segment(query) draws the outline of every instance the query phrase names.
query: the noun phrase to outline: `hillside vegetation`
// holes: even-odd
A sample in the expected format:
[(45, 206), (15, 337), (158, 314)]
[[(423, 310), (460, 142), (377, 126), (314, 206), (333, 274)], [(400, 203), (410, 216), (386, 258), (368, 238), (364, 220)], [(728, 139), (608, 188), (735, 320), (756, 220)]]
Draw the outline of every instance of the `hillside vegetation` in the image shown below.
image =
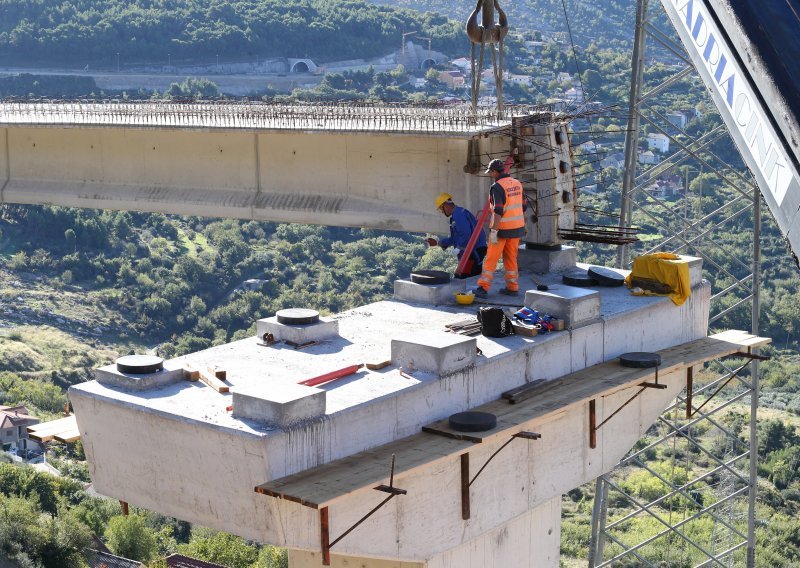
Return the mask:
[(335, 3), (328, 0), (171, 0), (157, 1), (143, 0), (3, 0), (0, 4), (0, 55), (6, 65), (52, 66), (58, 64), (83, 67), (87, 64), (116, 67), (117, 55), (124, 61), (165, 65), (170, 61), (210, 61), (218, 57), (239, 60), (276, 57), (309, 57), (321, 61), (367, 58), (385, 54), (388, 47), (399, 49), (403, 32), (414, 29), (432, 38), (440, 51), (451, 52), (462, 48), (465, 42), (460, 26), (440, 16), (366, 3), (362, 0)]
[[(591, 42), (601, 40), (603, 47), (609, 47), (613, 43), (617, 47), (628, 45), (632, 42), (636, 6), (634, 2), (619, 0), (607, 0), (600, 2), (587, 0), (500, 0), (500, 5), (507, 14), (511, 28), (514, 32), (529, 33), (543, 32), (547, 33), (558, 32), (566, 39), (569, 25), (577, 44), (585, 46)], [(377, 4), (439, 13), (464, 23), (476, 4), (473, 0), (371, 0)]]

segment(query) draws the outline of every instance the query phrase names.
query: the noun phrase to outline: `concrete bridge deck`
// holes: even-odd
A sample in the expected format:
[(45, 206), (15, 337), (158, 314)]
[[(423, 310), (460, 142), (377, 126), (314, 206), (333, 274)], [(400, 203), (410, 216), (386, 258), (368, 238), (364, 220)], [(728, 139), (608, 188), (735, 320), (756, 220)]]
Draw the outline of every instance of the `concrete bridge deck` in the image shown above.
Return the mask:
[[(462, 205), (476, 211), (485, 204), (489, 177), (480, 177), (489, 159), (515, 154), (530, 164), (512, 174), (527, 174), (526, 189), (542, 194), (539, 227), (530, 226), (528, 233), (556, 243), (560, 214), (549, 214), (557, 207), (564, 212), (566, 225), (572, 226), (576, 193), (566, 127), (569, 117), (538, 107), (513, 108), (502, 119), (489, 110), (473, 114), (466, 108), (351, 105), (290, 105), (253, 103), (85, 102), (0, 102), (0, 203), (41, 204), (358, 227), (421, 232), (447, 233), (447, 220), (433, 207), (433, 197), (446, 190)], [(513, 128), (522, 119), (528, 134)], [(564, 131), (556, 143), (556, 130)]]
[(445, 106), (376, 105), (360, 103), (332, 104), (290, 104), (247, 102), (194, 102), (105, 100), (101, 101), (32, 101), (0, 101), (0, 126), (77, 127), (212, 129), (312, 132), (361, 132), (449, 137), (485, 134), (494, 129), (510, 126), (514, 116), (554, 115), (549, 106), (509, 106), (502, 117), (493, 109), (479, 109), (475, 114), (465, 105)]

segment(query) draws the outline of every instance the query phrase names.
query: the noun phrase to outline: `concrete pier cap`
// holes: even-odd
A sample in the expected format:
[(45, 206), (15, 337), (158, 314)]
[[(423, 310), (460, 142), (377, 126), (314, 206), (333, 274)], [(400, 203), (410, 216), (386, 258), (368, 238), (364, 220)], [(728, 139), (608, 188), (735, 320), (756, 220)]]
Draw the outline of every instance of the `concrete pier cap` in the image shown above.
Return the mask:
[(300, 344), (312, 341), (321, 341), (339, 336), (339, 328), (338, 321), (329, 317), (320, 317), (318, 322), (308, 324), (296, 325), (285, 324), (278, 321), (276, 316), (268, 318), (257, 320), (257, 334), (259, 338), (263, 339), (266, 334), (272, 334), (275, 340), (291, 341)]
[[(269, 318), (259, 321), (255, 336), (164, 362), (176, 379), (133, 391), (104, 368), (97, 371), (98, 379), (69, 388), (94, 485), (99, 493), (171, 516), (254, 540), (289, 548), (291, 568), (317, 567), (323, 565), (322, 528), (333, 543), (387, 496), (376, 487), (403, 490), (329, 550), (332, 566), (448, 568), (558, 567), (561, 495), (611, 469), (645, 432), (686, 382), (683, 368), (674, 365), (658, 374), (668, 389), (647, 389), (596, 432), (596, 446), (589, 446), (589, 398), (596, 399), (597, 422), (614, 413), (638, 389), (630, 385), (606, 386), (608, 372), (594, 373), (594, 366), (611, 365), (622, 352), (664, 350), (706, 337), (711, 286), (700, 278), (700, 259), (691, 259), (692, 295), (679, 307), (665, 297), (633, 297), (626, 288), (589, 287), (568, 295), (559, 273), (535, 274), (531, 269), (520, 270), (520, 285), (527, 295), (514, 299), (499, 295), (497, 282), (486, 301), (510, 309), (532, 303), (537, 281), (549, 285), (573, 311), (573, 328), (531, 337), (491, 338), (450, 333), (447, 326), (475, 319), (478, 305), (460, 306), (451, 301), (393, 298), (325, 317), (320, 335), (287, 335)], [(495, 404), (498, 427), (479, 436), (447, 433), (440, 425), (452, 414)], [(588, 369), (587, 377), (563, 393), (556, 388), (531, 399), (531, 406), (507, 405), (501, 394), (537, 381), (561, 379)], [(182, 380), (176, 372), (184, 367), (225, 370), (223, 383), (231, 392), (218, 391), (207, 382)], [(466, 473), (472, 475), (515, 434), (523, 431), (541, 433), (540, 440), (516, 439), (500, 452), (465, 493), (459, 481)], [(322, 377), (336, 378), (310, 387), (302, 384)], [(269, 330), (277, 341), (266, 345), (262, 336)], [(314, 337), (315, 343), (298, 349), (297, 345)], [(464, 519), (464, 503), (469, 502), (470, 517)]]
[(317, 388), (290, 383), (256, 387), (250, 386), (235, 389), (232, 394), (233, 407), (232, 414), (234, 418), (246, 419), (281, 428), (295, 427), (304, 422), (321, 418), (325, 414), (326, 404), (326, 391)]
[(411, 371), (418, 370), (435, 374), (439, 376), (450, 374), (463, 369), (473, 364), (476, 358), (477, 339), (444, 332), (424, 332), (418, 333), (404, 334), (397, 338), (391, 340), (391, 360), (393, 364)]

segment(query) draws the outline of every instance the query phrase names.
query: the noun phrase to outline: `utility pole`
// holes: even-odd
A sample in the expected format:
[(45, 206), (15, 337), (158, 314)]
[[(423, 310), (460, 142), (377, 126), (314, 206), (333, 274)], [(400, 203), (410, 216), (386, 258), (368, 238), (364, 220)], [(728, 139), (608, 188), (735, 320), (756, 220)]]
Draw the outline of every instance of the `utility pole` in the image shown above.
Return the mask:
[[(640, 121), (639, 106), (641, 95), (645, 55), (645, 47), (648, 0), (637, 0), (637, 17), (631, 69), (631, 80), (629, 100), (629, 114), (625, 145), (625, 161), (620, 208), (620, 218), (619, 227), (624, 228), (630, 227), (632, 219), (632, 191), (635, 184), (636, 165), (638, 156), (638, 142)], [(626, 244), (618, 246), (616, 268), (624, 268), (628, 266), (630, 245)]]

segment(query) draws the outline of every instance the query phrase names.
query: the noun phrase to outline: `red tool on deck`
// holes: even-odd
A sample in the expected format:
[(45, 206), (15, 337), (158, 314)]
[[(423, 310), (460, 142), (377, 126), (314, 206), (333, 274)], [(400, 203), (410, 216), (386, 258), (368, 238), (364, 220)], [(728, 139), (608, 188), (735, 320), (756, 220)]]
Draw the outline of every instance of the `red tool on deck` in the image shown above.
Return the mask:
[[(491, 199), (488, 197), (486, 205), (479, 216), (473, 233), (467, 245), (462, 254), (455, 272), (456, 277), (466, 274), (466, 266), (470, 259), (479, 235), (483, 230), (491, 211)], [(508, 173), (513, 163), (513, 158), (510, 154), (505, 161), (505, 173)]]
[(359, 364), (350, 366), (299, 382), (297, 384), (308, 386), (315, 386), (349, 376), (357, 372), (363, 365)]

